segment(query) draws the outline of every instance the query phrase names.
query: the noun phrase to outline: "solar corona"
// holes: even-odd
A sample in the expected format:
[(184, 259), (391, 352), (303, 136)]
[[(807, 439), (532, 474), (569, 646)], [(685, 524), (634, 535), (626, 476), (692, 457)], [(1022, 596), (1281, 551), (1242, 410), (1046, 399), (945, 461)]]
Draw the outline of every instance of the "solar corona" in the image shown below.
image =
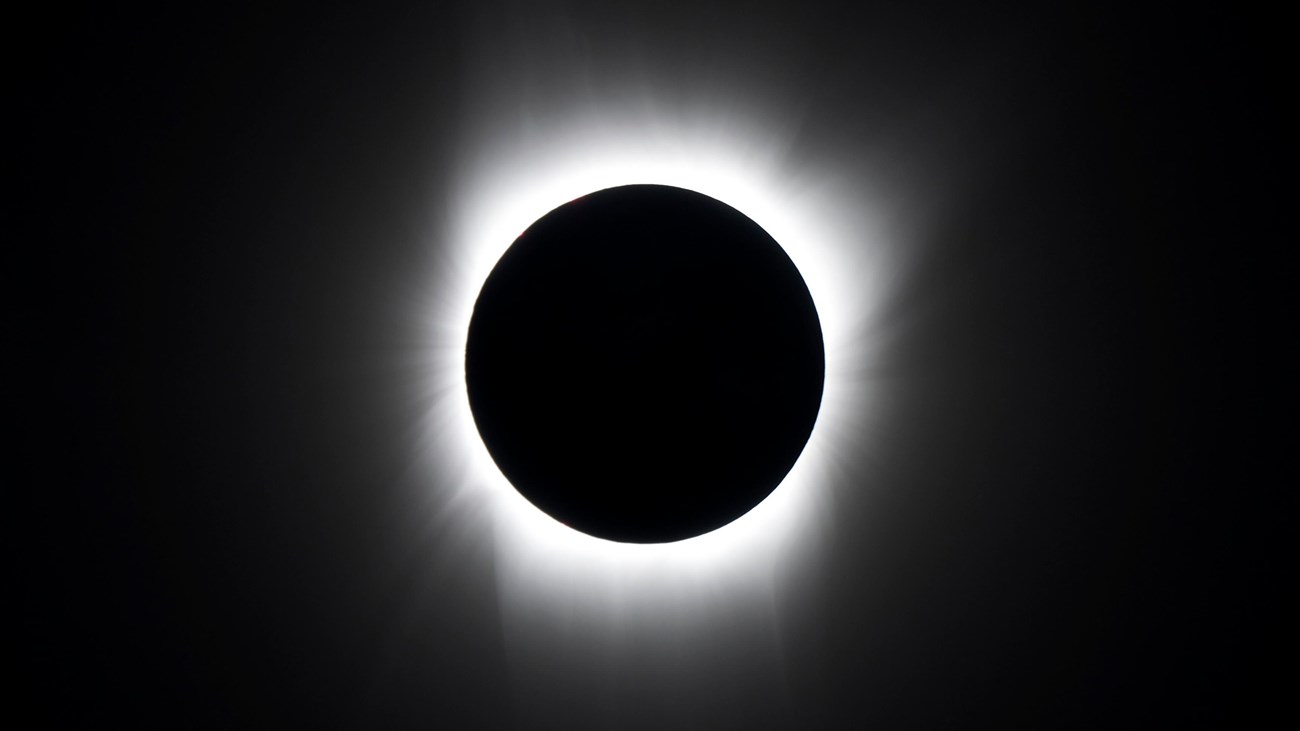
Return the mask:
[[(869, 370), (874, 355), (873, 314), (888, 297), (898, 249), (889, 243), (903, 220), (889, 217), (867, 176), (831, 161), (815, 165), (785, 155), (792, 141), (780, 108), (682, 107), (683, 117), (597, 100), (529, 117), (527, 133), (487, 124), (470, 129), (461, 150), (456, 189), (431, 236), (438, 243), (427, 280), (411, 309), (421, 336), (410, 393), (423, 407), (411, 488), (442, 554), (490, 559), (508, 637), (529, 638), (533, 622), (579, 622), (588, 629), (647, 628), (669, 615), (678, 627), (705, 628), (720, 612), (753, 611), (817, 555), (842, 472), (870, 456), (863, 440), (881, 416)], [(776, 312), (801, 320), (763, 348), (762, 319)], [(812, 335), (776, 359), (761, 351), (800, 329)], [(716, 422), (670, 417), (670, 404), (725, 419)], [(749, 422), (728, 411), (727, 400), (767, 417)], [(548, 310), (546, 333), (527, 328)], [(763, 387), (754, 382), (759, 367), (773, 369)], [(526, 341), (502, 344), (513, 327)], [(696, 262), (688, 255), (692, 245), (709, 256)], [(517, 297), (530, 297), (529, 307), (508, 306)], [(601, 224), (608, 217), (636, 224)]]

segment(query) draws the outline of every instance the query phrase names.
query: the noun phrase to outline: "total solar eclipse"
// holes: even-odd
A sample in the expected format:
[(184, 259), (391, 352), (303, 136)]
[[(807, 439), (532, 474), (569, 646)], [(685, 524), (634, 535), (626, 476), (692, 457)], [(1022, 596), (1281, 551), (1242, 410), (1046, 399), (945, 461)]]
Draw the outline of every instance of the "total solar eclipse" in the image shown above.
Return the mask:
[(691, 190), (659, 185), (630, 185), (597, 191), (556, 208), (532, 224), (507, 250), (483, 284), (470, 321), (465, 361), (468, 398), (477, 429), (498, 468), (528, 501), (560, 522), (591, 536), (628, 543), (663, 543), (694, 537), (728, 524), (764, 500), (784, 479), (808, 441), (820, 406), (825, 368), (822, 334), (815, 306), (804, 280), (781, 246), (754, 221), (722, 202)]

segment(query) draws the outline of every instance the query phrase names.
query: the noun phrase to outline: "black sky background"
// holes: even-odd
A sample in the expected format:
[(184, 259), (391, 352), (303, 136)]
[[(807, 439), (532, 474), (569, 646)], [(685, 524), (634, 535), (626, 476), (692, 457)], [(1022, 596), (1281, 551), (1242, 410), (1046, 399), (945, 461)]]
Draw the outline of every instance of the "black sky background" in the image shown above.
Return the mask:
[[(14, 546), (18, 700), (39, 728), (115, 720), (170, 727), (1222, 728), (1282, 706), (1294, 681), (1293, 633), (1282, 598), (1293, 583), (1291, 487), (1274, 469), (1282, 394), (1265, 375), (1269, 348), (1287, 339), (1286, 290), (1263, 283), (1292, 237), (1293, 149), (1281, 111), (1291, 91), (1276, 19), (1219, 6), (1042, 9), (804, 4), (788, 7), (665, 4), (454, 7), (80, 11), (17, 18), (8, 49), (7, 223), (17, 392)], [(442, 251), (430, 236), (457, 181), (463, 107), (484, 70), (465, 68), (463, 51), (488, 27), (521, 28), (552, 11), (599, 62), (633, 35), (657, 74), (688, 76), (720, 48), (730, 68), (755, 68), (752, 87), (805, 104), (807, 153), (858, 159), (889, 129), (902, 155), (924, 149), (947, 200), (888, 304), (889, 347), (873, 368), (892, 404), (871, 469), (849, 470), (832, 532), (819, 537), (821, 561), (792, 584), (778, 658), (747, 649), (744, 628), (726, 628), (673, 673), (629, 657), (614, 689), (591, 690), (596, 671), (558, 653), (544, 680), (524, 688), (502, 640), (491, 550), (464, 554), (419, 531), (404, 485), (421, 410), (398, 363), (418, 337), (409, 311)]]

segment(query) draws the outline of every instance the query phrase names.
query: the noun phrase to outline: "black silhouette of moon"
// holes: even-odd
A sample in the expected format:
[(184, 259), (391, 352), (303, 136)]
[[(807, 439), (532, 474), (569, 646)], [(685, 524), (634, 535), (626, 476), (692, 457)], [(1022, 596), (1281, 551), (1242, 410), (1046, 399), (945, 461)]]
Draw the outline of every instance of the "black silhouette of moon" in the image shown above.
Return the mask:
[(722, 202), (693, 191), (660, 185), (630, 185), (597, 191), (554, 209), (530, 226), (505, 253), (483, 285), (470, 322), (466, 352), (466, 380), (471, 410), (484, 444), (506, 478), (533, 505), (575, 530), (613, 541), (639, 543), (670, 542), (700, 535), (732, 522), (765, 499), (786, 476), (807, 443), (820, 406), (825, 367), (822, 333), (812, 297), (801, 275), (780, 245), (754, 221)]

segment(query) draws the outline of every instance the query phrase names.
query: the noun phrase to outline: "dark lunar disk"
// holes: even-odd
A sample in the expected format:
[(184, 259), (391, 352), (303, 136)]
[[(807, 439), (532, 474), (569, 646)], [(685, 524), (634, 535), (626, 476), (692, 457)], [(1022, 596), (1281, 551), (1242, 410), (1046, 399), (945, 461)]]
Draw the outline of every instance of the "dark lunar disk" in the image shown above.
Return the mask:
[(492, 457), (510, 482), (535, 506), (578, 531), (615, 541), (649, 543), (686, 539), (728, 524), (757, 505), (783, 480), (807, 442), (819, 408), (825, 374), (822, 335), (812, 297), (792, 261), (763, 229), (735, 209), (699, 193), (667, 186), (631, 185), (596, 192), (552, 210), (521, 235), (500, 260), (482, 288), (470, 324), (466, 356), (468, 395), (477, 427)]

